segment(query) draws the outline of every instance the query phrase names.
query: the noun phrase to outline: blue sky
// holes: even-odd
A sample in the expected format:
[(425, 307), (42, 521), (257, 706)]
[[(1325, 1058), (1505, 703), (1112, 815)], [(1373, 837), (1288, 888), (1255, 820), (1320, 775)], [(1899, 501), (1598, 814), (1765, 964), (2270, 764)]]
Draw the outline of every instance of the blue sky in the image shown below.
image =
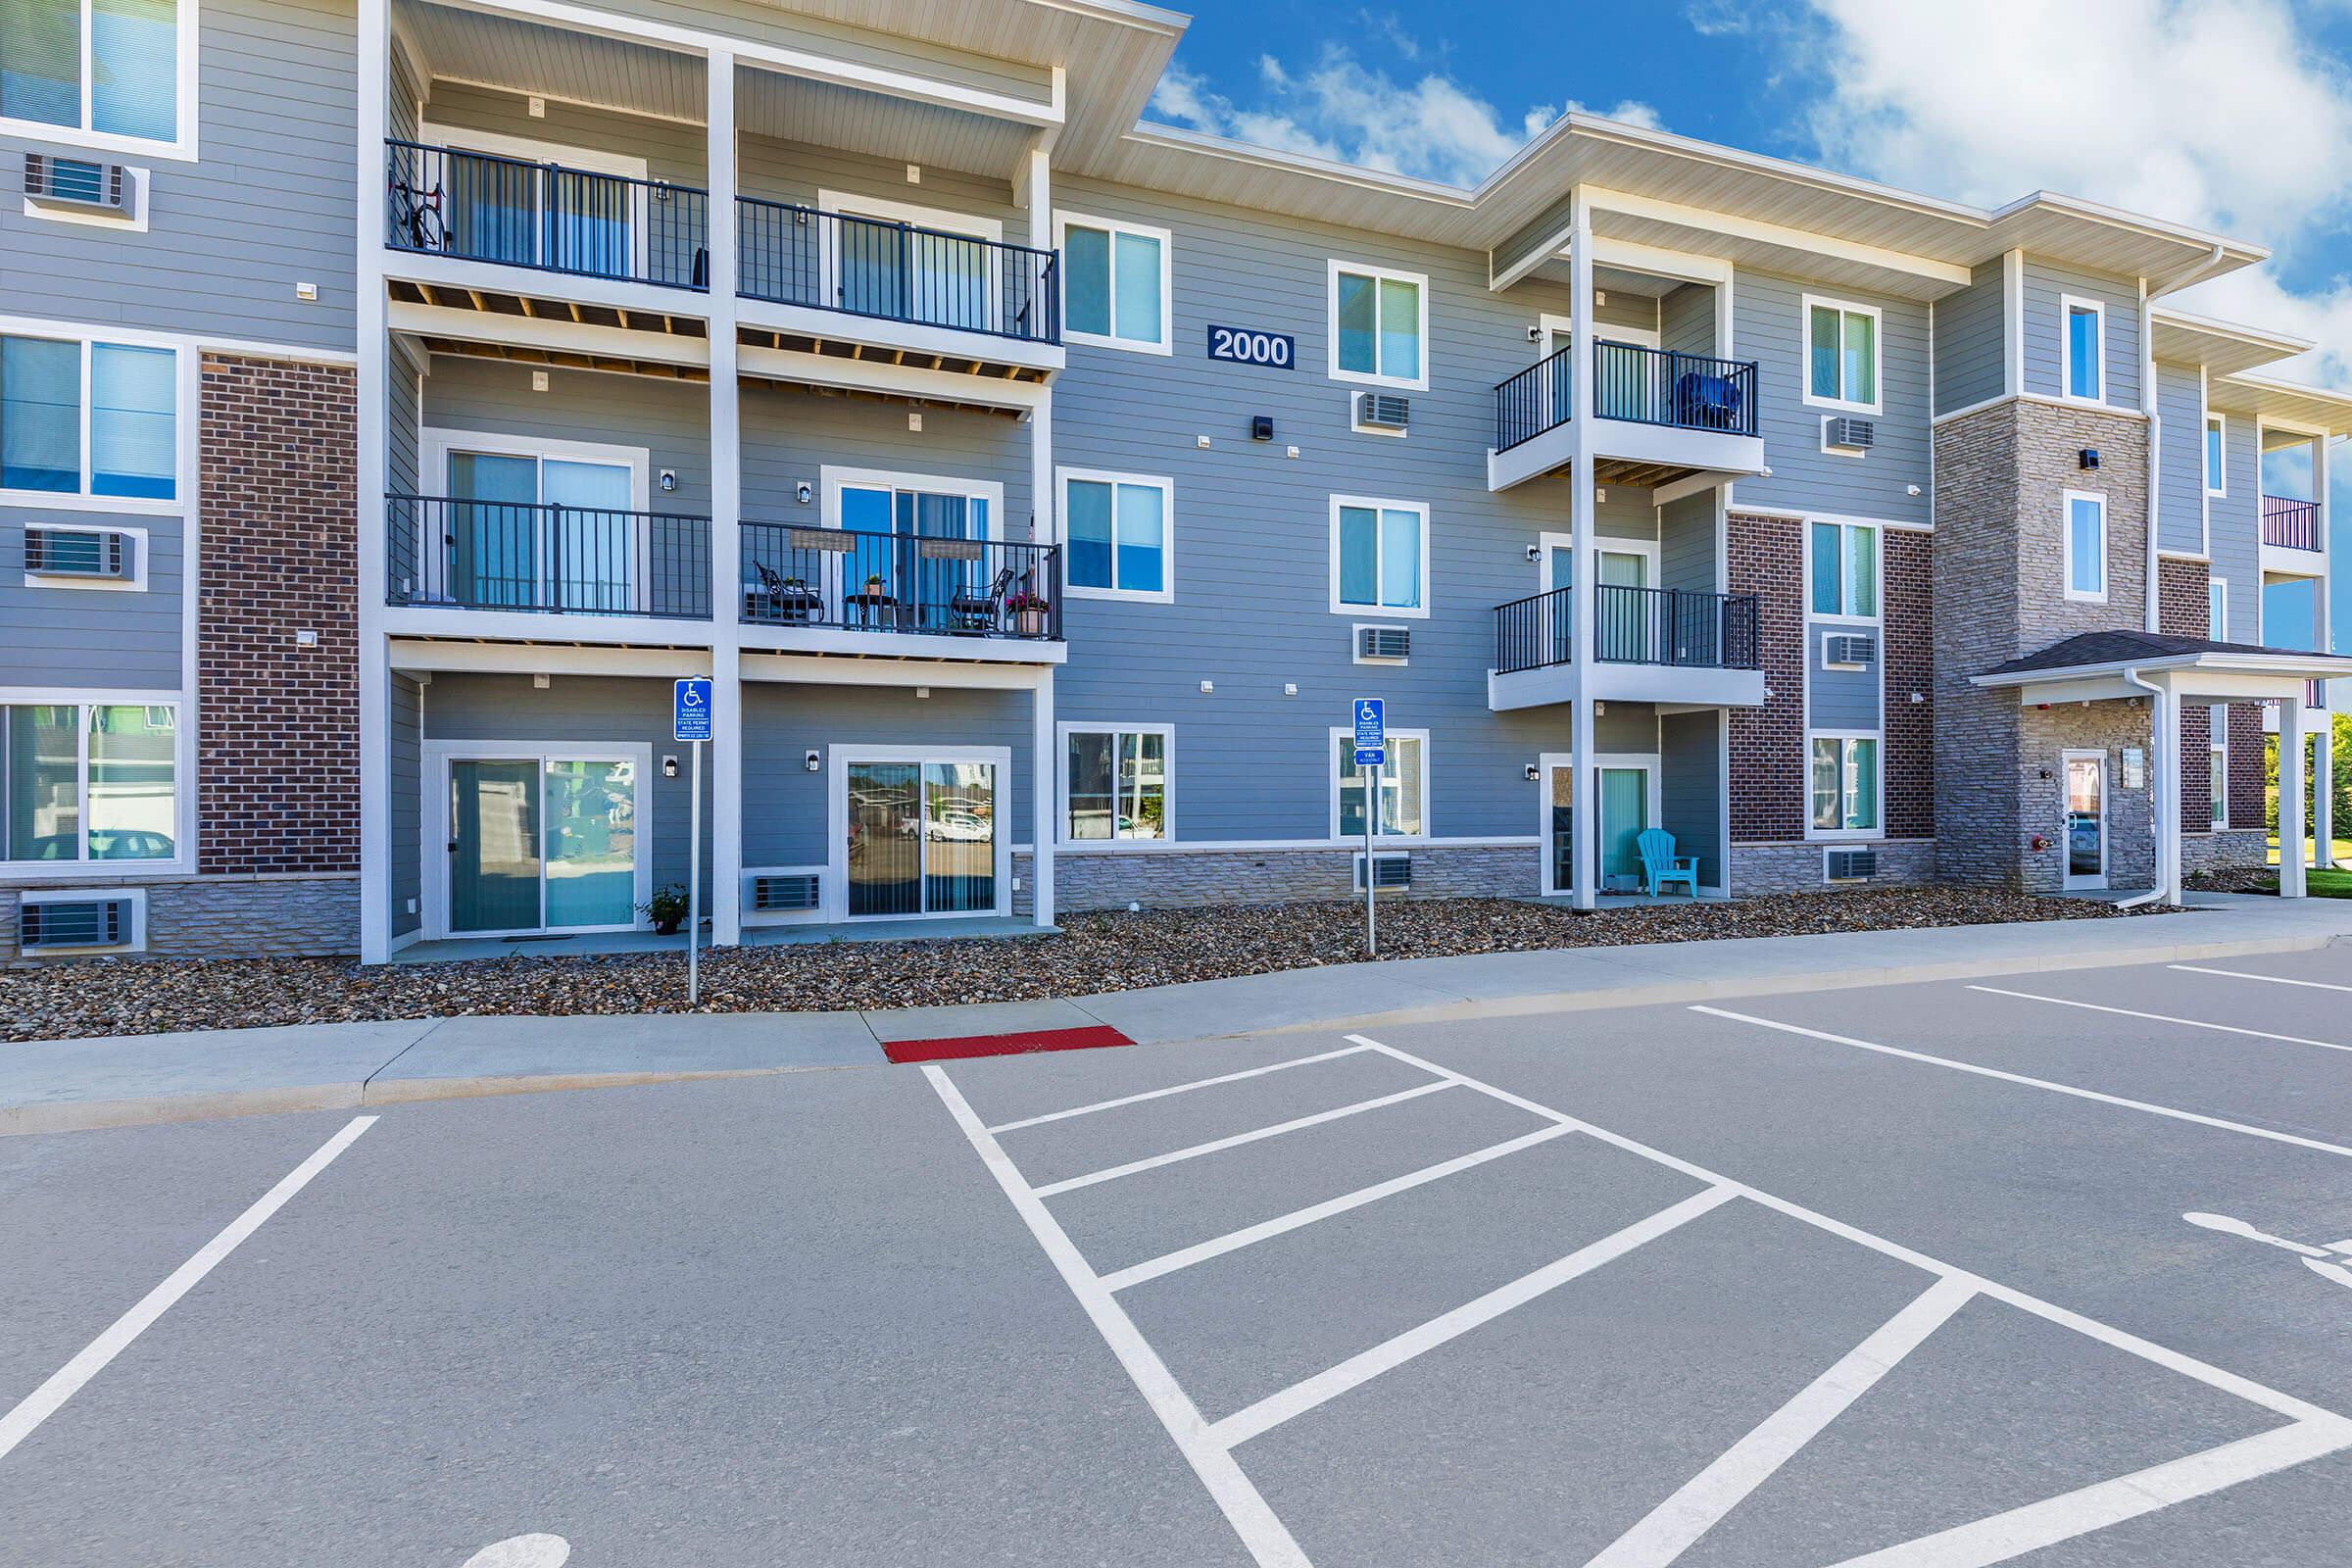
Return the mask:
[[(2178, 295), (2181, 307), (2294, 331), (2322, 345), (2278, 374), (2352, 388), (2352, 0), (2073, 0), (2043, 6), (2016, 0), (1694, 0), (1643, 8), (1561, 0), (1407, 0), (1366, 7), (1289, 0), (1192, 0), (1193, 23), (1150, 118), (1472, 185), (1567, 105), (1991, 207), (2041, 187), (2214, 228), (2273, 248), (2269, 265)], [(2336, 452), (2338, 547), (2352, 547), (2352, 447)], [(2352, 648), (2352, 594), (2337, 595), (2337, 644)]]

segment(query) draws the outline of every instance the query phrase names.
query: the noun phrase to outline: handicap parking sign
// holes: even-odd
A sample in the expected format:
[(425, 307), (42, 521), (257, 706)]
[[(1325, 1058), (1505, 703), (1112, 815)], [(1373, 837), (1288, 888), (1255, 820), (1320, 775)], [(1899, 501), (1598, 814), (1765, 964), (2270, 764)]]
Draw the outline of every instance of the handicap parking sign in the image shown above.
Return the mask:
[(711, 739), (711, 721), (712, 680), (709, 677), (678, 678), (673, 684), (674, 705), (673, 737), (678, 742), (708, 741)]
[(1355, 764), (1365, 766), (1380, 766), (1385, 764), (1385, 700), (1376, 698), (1358, 698), (1352, 704)]

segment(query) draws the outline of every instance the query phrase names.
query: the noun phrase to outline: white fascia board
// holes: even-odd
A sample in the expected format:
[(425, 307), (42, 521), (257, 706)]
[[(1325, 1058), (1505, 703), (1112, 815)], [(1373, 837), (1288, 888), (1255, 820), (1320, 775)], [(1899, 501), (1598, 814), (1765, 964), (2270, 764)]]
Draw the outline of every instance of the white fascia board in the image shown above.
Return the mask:
[(869, 671), (864, 678), (846, 680), (846, 684), (888, 684), (874, 678), (871, 671), (886, 662), (932, 662), (947, 667), (1056, 665), (1067, 662), (1067, 643), (1038, 639), (968, 637), (921, 633), (878, 632), (746, 624), (741, 629), (741, 646), (747, 659), (756, 653), (850, 656), (846, 661)]
[[(745, 680), (818, 685), (909, 688), (927, 686), (966, 689), (1032, 690), (1051, 677), (1049, 663), (978, 662), (967, 658), (955, 660), (917, 657), (901, 659), (846, 658), (745, 648), (740, 670)], [(959, 640), (899, 636), (898, 641), (939, 642)]]
[[(600, 306), (651, 316), (672, 316), (704, 320), (710, 313), (707, 294), (687, 289), (424, 254), (385, 246), (382, 270), (384, 277), (439, 287)], [(500, 316), (501, 320), (529, 319)]]
[(561, 639), (564, 644), (590, 643), (617, 647), (707, 648), (713, 642), (710, 621), (643, 616), (585, 614), (553, 614), (442, 606), (387, 606), (381, 621), (384, 633), (396, 637), (479, 639), (525, 644), (536, 639)]
[(389, 666), (404, 673), (457, 673), (548, 674), (671, 677), (711, 674), (711, 660), (709, 650), (487, 643), (394, 635), (389, 646)]
[(874, 347), (886, 351), (959, 360), (979, 360), (1049, 372), (1059, 371), (1066, 362), (1060, 345), (1029, 342), (993, 334), (920, 324), (745, 298), (738, 301), (738, 318), (745, 327)]
[[(744, 345), (738, 351), (739, 371), (744, 377), (877, 392), (1029, 412), (1047, 405), (1051, 390), (1042, 382), (1018, 381), (877, 360), (856, 360), (796, 350), (783, 350)], [(969, 353), (951, 357), (973, 358)]]
[(1592, 243), (1594, 264), (1716, 286), (1728, 286), (1733, 280), (1735, 267), (1729, 260), (1705, 255), (1596, 235)]
[(1651, 197), (1589, 186), (1583, 188), (1590, 207), (1704, 231), (1719, 233), (1871, 267), (1958, 288), (1972, 282), (1972, 269), (1959, 264), (1947, 263), (1877, 246), (1834, 238), (1787, 225), (1744, 218)]

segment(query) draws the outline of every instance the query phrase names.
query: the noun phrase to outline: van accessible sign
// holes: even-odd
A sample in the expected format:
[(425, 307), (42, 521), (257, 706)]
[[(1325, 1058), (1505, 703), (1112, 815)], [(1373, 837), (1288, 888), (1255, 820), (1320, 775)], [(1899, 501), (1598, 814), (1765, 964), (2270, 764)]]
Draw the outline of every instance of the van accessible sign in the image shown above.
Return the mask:
[(1353, 702), (1354, 762), (1360, 766), (1379, 767), (1385, 765), (1385, 700), (1376, 698), (1359, 698)]

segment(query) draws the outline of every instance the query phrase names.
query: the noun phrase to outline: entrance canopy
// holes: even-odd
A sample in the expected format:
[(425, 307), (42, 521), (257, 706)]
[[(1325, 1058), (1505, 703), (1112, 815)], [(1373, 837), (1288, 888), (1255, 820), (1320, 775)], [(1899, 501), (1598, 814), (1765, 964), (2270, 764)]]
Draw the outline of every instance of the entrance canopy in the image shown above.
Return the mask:
[[(2014, 690), (2025, 707), (2153, 697), (2156, 701), (2152, 733), (2159, 845), (2159, 891), (2168, 903), (2181, 903), (2180, 713), (2188, 705), (2247, 702), (2278, 704), (2282, 756), (2299, 754), (2308, 682), (2352, 677), (2352, 658), (2130, 630), (2082, 633), (1970, 678), (1978, 687)], [(2280, 844), (2298, 845), (2308, 830), (2300, 768), (2280, 770)], [(2305, 889), (2301, 855), (2281, 854), (2280, 894), (2299, 898)]]

